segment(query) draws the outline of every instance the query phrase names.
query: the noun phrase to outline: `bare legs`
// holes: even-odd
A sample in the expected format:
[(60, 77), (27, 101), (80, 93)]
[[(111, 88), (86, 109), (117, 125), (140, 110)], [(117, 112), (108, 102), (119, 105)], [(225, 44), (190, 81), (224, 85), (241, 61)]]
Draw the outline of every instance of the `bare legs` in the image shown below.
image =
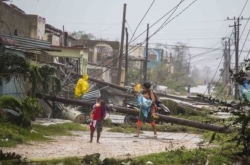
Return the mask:
[(137, 122), (137, 126), (136, 135), (133, 136), (135, 137), (139, 137), (139, 133), (141, 129), (141, 124), (138, 124)]
[(156, 127), (155, 124), (151, 124), (154, 132), (154, 137), (157, 137)]
[(99, 142), (101, 131), (98, 131), (97, 129), (97, 143), (101, 143)]
[[(92, 143), (95, 130), (91, 130), (90, 133), (90, 141), (88, 142)], [(97, 143), (101, 143), (99, 141), (101, 133), (102, 132), (97, 130)]]
[(90, 141), (88, 142), (92, 143), (94, 132), (96, 130), (92, 129), (94, 130), (91, 129), (90, 132)]
[[(136, 136), (135, 134), (134, 137), (139, 137), (139, 134), (142, 126), (142, 122), (140, 121), (138, 121), (137, 124)], [(154, 135), (154, 137), (157, 137), (156, 127), (155, 122), (151, 122), (151, 125), (153, 129)]]

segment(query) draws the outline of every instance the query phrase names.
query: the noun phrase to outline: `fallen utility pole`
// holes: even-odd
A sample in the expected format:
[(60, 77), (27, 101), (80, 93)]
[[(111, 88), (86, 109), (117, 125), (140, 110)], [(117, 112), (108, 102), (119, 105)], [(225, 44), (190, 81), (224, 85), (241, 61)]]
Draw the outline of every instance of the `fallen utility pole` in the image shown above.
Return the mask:
[[(136, 101), (135, 96), (126, 94), (122, 94), (114, 92), (109, 92), (107, 93), (114, 96), (118, 96), (130, 99), (134, 98)], [(180, 106), (191, 108), (195, 110), (209, 110), (205, 108), (200, 108), (196, 106), (189, 105), (184, 103), (179, 103)], [(204, 104), (202, 105), (208, 105), (205, 103), (199, 103), (198, 105)]]
[(36, 97), (37, 97), (41, 99), (48, 100), (52, 101), (59, 102), (66, 104), (71, 104), (81, 106), (89, 106), (94, 104), (92, 103), (79, 100), (72, 99), (68, 99), (60, 97), (53, 96), (47, 95), (38, 94), (37, 92)]
[[(190, 121), (190, 120), (176, 118), (168, 116), (162, 115), (156, 113), (157, 117), (158, 115), (160, 119), (166, 122), (178, 124), (192, 127), (202, 129), (219, 132), (224, 133), (226, 133), (231, 131), (224, 127), (220, 127), (215, 125), (202, 123), (194, 121)], [(80, 100), (68, 99), (48, 95), (36, 94), (37, 97), (42, 99), (47, 100), (69, 104), (83, 106), (88, 106), (92, 105), (92, 103), (86, 102)], [(134, 115), (138, 116), (140, 111), (132, 109), (123, 107), (121, 106), (109, 105), (109, 108), (117, 112)]]
[[(157, 116), (162, 120), (166, 122), (172, 123), (180, 125), (188, 126), (201, 129), (223, 133), (228, 133), (233, 131), (225, 127), (216, 126), (216, 125), (202, 123), (194, 121), (184, 119), (176, 118), (164, 115), (163, 115), (156, 113), (156, 117)], [(134, 115), (138, 116), (140, 111), (132, 109), (119, 106), (109, 106), (110, 108), (116, 112), (117, 112)]]

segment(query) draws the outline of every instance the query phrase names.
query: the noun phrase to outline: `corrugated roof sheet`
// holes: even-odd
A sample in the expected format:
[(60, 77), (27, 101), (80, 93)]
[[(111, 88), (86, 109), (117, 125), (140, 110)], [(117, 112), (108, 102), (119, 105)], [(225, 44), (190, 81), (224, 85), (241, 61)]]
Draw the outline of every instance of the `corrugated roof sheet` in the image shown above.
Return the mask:
[(5, 44), (5, 45), (10, 47), (22, 49), (27, 50), (49, 50), (51, 46), (51, 43), (47, 41), (41, 40), (30, 38), (23, 37), (19, 36), (12, 36), (14, 35), (10, 36), (11, 35), (7, 34), (0, 33), (0, 37), (7, 39), (15, 40), (16, 41), (14, 45), (9, 44), (11, 45)]

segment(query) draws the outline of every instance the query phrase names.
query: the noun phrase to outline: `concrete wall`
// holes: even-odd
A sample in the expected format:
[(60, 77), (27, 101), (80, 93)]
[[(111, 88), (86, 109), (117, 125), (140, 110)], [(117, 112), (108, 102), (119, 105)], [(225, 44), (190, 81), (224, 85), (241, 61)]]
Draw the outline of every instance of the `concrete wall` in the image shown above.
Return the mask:
[(51, 42), (51, 45), (56, 46), (60, 46), (60, 37), (50, 33), (45, 33), (43, 36), (43, 40), (45, 40)]
[[(110, 71), (111, 70), (109, 70), (105, 67), (98, 66), (89, 64), (87, 66), (87, 72), (91, 77), (99, 80), (104, 80), (106, 82), (111, 82)], [(93, 73), (91, 74), (88, 73)]]
[[(140, 57), (144, 57), (144, 51), (145, 47), (143, 46), (137, 47), (136, 45), (134, 46), (129, 46), (128, 49), (128, 54), (129, 56)], [(141, 63), (140, 61), (129, 61), (129, 64), (130, 62), (133, 66), (134, 67), (138, 68), (139, 70)], [(126, 46), (125, 44), (124, 47)]]
[(43, 37), (45, 33), (45, 26), (46, 22), (45, 18), (43, 18), (39, 16), (37, 18), (37, 39), (42, 39), (43, 41)]
[[(2, 32), (8, 34), (9, 34), (9, 32), (8, 27), (9, 27), (11, 35), (14, 35), (14, 30), (17, 29), (19, 37), (20, 36), (34, 38), (38, 39), (38, 26), (39, 28), (39, 35), (44, 34), (45, 26), (45, 19), (37, 16), (38, 15), (28, 15), (14, 8), (7, 4), (0, 1), (0, 14), (2, 18), (2, 20), (9, 26), (7, 27), (4, 23), (0, 23), (0, 32)], [(42, 38), (41, 36), (40, 39)]]

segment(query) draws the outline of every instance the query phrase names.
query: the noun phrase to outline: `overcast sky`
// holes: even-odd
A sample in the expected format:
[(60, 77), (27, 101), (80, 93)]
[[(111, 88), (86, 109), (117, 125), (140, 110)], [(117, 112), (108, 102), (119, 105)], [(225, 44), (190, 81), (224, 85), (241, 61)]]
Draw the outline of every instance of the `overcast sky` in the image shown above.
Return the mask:
[[(62, 30), (63, 24), (66, 31), (70, 32), (82, 30), (88, 33), (91, 33), (98, 37), (110, 40), (116, 40), (120, 41), (122, 21), (123, 5), (127, 3), (126, 26), (129, 30), (129, 36), (131, 37), (134, 31), (151, 4), (154, 0), (12, 0), (12, 3), (18, 6), (28, 14), (36, 14), (45, 18), (47, 23), (52, 25)], [(243, 12), (241, 12), (247, 0), (197, 0), (181, 14), (174, 19), (148, 41), (152, 45), (157, 42), (172, 45), (176, 44), (178, 41), (186, 44), (187, 46), (217, 48), (222, 49), (221, 37), (229, 37), (233, 29), (228, 26), (233, 25), (234, 21), (227, 21), (227, 17), (232, 18), (242, 16), (245, 18), (250, 18), (250, 2), (247, 3)], [(181, 1), (177, 0), (155, 0), (151, 8), (136, 32), (135, 37), (145, 31), (147, 24), (152, 25)], [(190, 53), (192, 65), (196, 65), (200, 68), (208, 66), (216, 70), (222, 56), (222, 50), (212, 51), (208, 49), (204, 49), (190, 48)], [(240, 41), (240, 51), (250, 29), (250, 24), (245, 20), (241, 21), (240, 34), (242, 33), (244, 26), (248, 23)], [(179, 13), (195, 0), (185, 0), (174, 13), (171, 18), (175, 17)], [(156, 31), (169, 16), (168, 15), (149, 30), (150, 35)], [(243, 49), (248, 51), (250, 48), (250, 34)], [(134, 44), (144, 41), (146, 34), (144, 34), (135, 40)], [(247, 52), (242, 51), (241, 59), (246, 58)], [(231, 62), (233, 66), (235, 60), (233, 55)], [(233, 51), (234, 46), (230, 47)]]

